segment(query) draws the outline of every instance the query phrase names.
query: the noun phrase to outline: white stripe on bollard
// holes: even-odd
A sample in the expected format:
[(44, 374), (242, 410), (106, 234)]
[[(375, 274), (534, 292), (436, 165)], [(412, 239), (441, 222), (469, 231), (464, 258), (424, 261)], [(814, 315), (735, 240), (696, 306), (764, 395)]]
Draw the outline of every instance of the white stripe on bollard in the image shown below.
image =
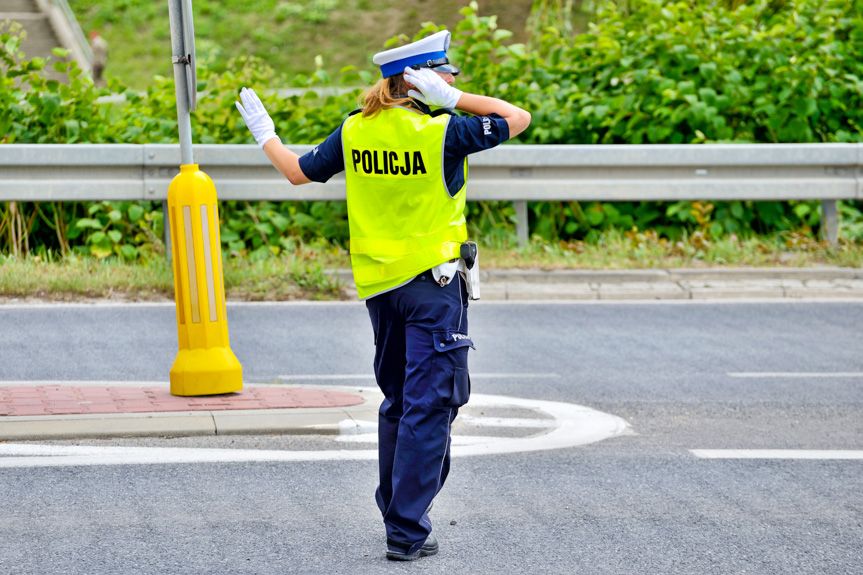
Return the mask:
[(223, 315), (222, 317), (225, 322), (227, 318), (226, 313), (226, 298), (223, 272), (221, 264), (221, 257), (220, 228), (218, 214), (217, 204), (213, 204), (213, 211), (215, 223), (216, 245), (216, 263), (218, 267), (219, 278), (220, 280), (221, 298)]
[(191, 206), (183, 206), (184, 229), (186, 240), (186, 246), (189, 284), (190, 290), (190, 300), (193, 323), (200, 323), (200, 316), (196, 264), (194, 249), (194, 240), (192, 231), (191, 210)]
[(203, 240), (203, 247), (207, 286), (209, 317), (211, 322), (217, 321), (217, 316), (215, 296), (215, 288), (212, 258), (211, 251), (213, 247), (210, 238), (210, 219), (208, 215), (207, 205), (201, 204), (201, 221)]

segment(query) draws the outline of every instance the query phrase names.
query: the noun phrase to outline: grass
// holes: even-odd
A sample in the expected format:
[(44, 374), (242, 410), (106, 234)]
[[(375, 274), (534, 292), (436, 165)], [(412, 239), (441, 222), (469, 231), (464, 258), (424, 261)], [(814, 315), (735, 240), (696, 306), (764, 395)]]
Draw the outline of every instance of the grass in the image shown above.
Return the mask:
[[(174, 299), (173, 274), (171, 264), (161, 259), (143, 263), (128, 263), (112, 259), (100, 260), (72, 256), (64, 258), (30, 256), (19, 258), (0, 256), (0, 300), (31, 299), (63, 302), (102, 299), (125, 301), (161, 301)], [(229, 300), (264, 301), (343, 299), (347, 297), (337, 279), (324, 273), (320, 265), (292, 255), (256, 262), (235, 258), (227, 259), (224, 266), (225, 286)]]
[(135, 301), (161, 300), (173, 294), (173, 278), (170, 266), (165, 261), (154, 261), (147, 265), (133, 265), (112, 261), (102, 261), (70, 257), (49, 261), (37, 256), (18, 258), (7, 256), (0, 258), (0, 296), (7, 298), (34, 298), (55, 301), (78, 301), (84, 299), (100, 299), (118, 297)]
[(537, 241), (520, 249), (503, 246), (488, 246), (482, 250), (481, 261), (485, 268), (529, 268), (550, 270), (561, 269), (631, 269), (702, 267), (807, 267), (822, 266), (861, 267), (863, 263), (863, 245), (844, 241), (835, 247), (795, 233), (771, 238), (753, 238), (741, 240), (734, 237), (707, 241), (698, 233), (676, 243), (657, 237), (653, 232), (624, 232), (609, 230), (602, 233), (597, 243), (573, 242), (546, 243)]
[[(223, 71), (229, 59), (243, 55), (260, 57), (279, 73), (291, 77), (298, 73), (308, 74), (315, 71), (315, 57), (320, 54), (328, 71), (350, 65), (372, 69), (371, 56), (382, 49), (386, 40), (402, 32), (412, 37), (426, 20), (453, 27), (461, 18), (459, 11), (469, 0), (375, 0), (221, 0), (217, 2), (195, 2), (194, 20), (198, 61), (206, 62), (215, 72)], [(68, 0), (85, 34), (97, 29), (108, 43), (110, 52), (105, 74), (139, 90), (146, 89), (154, 75), (172, 76), (168, 2), (147, 0)], [(489, 0), (480, 2), (481, 13), (485, 15), (498, 14), (500, 27), (513, 30), (518, 41), (526, 40), (525, 25), (533, 0)]]
[[(520, 249), (503, 244), (481, 247), (480, 264), (485, 269), (511, 268), (530, 269), (626, 269), (704, 267), (798, 267), (833, 266), (858, 268), (863, 266), (863, 244), (845, 242), (832, 246), (793, 234), (766, 239), (704, 241), (697, 233), (682, 242), (669, 242), (650, 233), (612, 231), (604, 232), (597, 243), (565, 242), (554, 244), (535, 242)], [(163, 259), (144, 264), (74, 257), (56, 258), (47, 253), (47, 257), (31, 256), (20, 258), (0, 255), (0, 302), (13, 300), (82, 301), (101, 299), (125, 301), (164, 301), (173, 299), (173, 280), (171, 266)], [(229, 300), (253, 301), (320, 300), (351, 299), (352, 295), (344, 290), (337, 278), (323, 270), (350, 268), (346, 251), (324, 246), (303, 246), (295, 252), (257, 262), (244, 258), (228, 258), (224, 264), (225, 283)]]

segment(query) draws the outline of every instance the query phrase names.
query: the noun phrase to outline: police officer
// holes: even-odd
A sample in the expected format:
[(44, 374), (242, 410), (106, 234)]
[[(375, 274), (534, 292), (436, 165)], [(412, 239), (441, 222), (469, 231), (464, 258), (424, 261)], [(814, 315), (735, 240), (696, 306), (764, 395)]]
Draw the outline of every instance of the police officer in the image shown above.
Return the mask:
[[(468, 348), (474, 347), (468, 332), (467, 310), (469, 294), (464, 275), (471, 262), (465, 262), (461, 253), (467, 237), (464, 214), (468, 155), (495, 146), (522, 132), (530, 122), (529, 112), (499, 99), (465, 93), (452, 86), (460, 70), (448, 61), (449, 31), (442, 31), (410, 44), (376, 54), (373, 61), (381, 68), (382, 78), (363, 95), (363, 107), (349, 116), (324, 142), (302, 158), (285, 147), (276, 136), (274, 124), (253, 90), (243, 88), (237, 106), (251, 132), (275, 167), (293, 183), (323, 182), (345, 170), (352, 268), (360, 300), (365, 300), (373, 328), (376, 350), (374, 362), (375, 378), (385, 397), (379, 411), (379, 485), (375, 496), (386, 526), (388, 560), (411, 560), (438, 552), (428, 513), (447, 476), (450, 462), (450, 429), (459, 407), (467, 403), (470, 387), (467, 364)], [(453, 108), (474, 115), (467, 118), (453, 114)]]

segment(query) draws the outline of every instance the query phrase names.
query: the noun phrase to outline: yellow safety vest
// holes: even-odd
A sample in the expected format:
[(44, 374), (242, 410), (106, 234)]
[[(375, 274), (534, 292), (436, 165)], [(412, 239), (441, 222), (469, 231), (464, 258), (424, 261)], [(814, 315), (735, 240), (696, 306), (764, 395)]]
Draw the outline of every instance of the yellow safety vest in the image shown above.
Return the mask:
[[(364, 299), (405, 284), (413, 277), (446, 261), (460, 256), (460, 245), (468, 238), (464, 213), (466, 192), (463, 186), (453, 198), (448, 192), (443, 172), (443, 146), (449, 115), (434, 116), (399, 107), (381, 111), (375, 118), (363, 118), (361, 114), (352, 115), (343, 123), (342, 134), (346, 179), (351, 261), (359, 298)], [(467, 163), (465, 159), (465, 185), (467, 177)]]

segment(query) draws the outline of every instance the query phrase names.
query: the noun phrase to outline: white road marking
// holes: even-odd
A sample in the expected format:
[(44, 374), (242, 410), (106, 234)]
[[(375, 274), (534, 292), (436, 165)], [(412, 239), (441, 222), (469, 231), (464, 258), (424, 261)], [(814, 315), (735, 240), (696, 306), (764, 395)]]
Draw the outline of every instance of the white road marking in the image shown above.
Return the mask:
[(863, 460), (863, 450), (816, 450), (770, 449), (693, 449), (689, 451), (697, 457), (711, 459), (764, 459), (829, 460)]
[(557, 425), (555, 420), (551, 419), (510, 418), (488, 417), (478, 417), (465, 414), (459, 416), (459, 422), (479, 427), (525, 428), (553, 428)]
[(538, 378), (558, 378), (561, 376), (556, 373), (475, 373), (471, 372), (470, 377), (473, 378), (502, 379)]
[(581, 306), (710, 306), (718, 305), (727, 306), (734, 306), (760, 304), (782, 304), (786, 305), (799, 304), (863, 304), (863, 299), (855, 296), (822, 298), (816, 296), (808, 297), (777, 297), (757, 297), (723, 298), (719, 297), (699, 299), (623, 299), (619, 300), (609, 299), (591, 299), (577, 300), (573, 299), (517, 300), (492, 300), (482, 299), (471, 303), (471, 305), (487, 306), (492, 305), (544, 305)]
[[(497, 444), (505, 441), (509, 438), (498, 437), (478, 436), (457, 436), (453, 435), (450, 440), (454, 449), (460, 446), (469, 446)], [(352, 443), (377, 444), (378, 440), (376, 431), (373, 433), (365, 433), (357, 435), (353, 435), (339, 436), (334, 439), (338, 442)], [(460, 455), (454, 451), (453, 456)]]
[[(152, 464), (267, 462), (377, 460), (377, 450), (275, 451), (271, 450), (161, 448), (81, 446), (65, 446), (34, 444), (0, 443), (0, 468), (65, 466)], [(592, 443), (629, 432), (629, 424), (619, 417), (574, 404), (509, 397), (474, 394), (469, 402), (472, 408), (495, 407), (513, 407), (539, 410), (554, 418), (554, 426), (528, 437), (489, 437), (483, 436), (453, 437), (452, 456), (457, 457), (518, 453), (567, 448)], [(345, 425), (343, 432), (354, 434), (339, 436), (341, 441), (375, 442), (374, 423), (361, 421)]]
[(296, 381), (309, 381), (332, 380), (374, 380), (375, 378), (374, 374), (332, 374), (328, 375), (324, 374), (298, 374), (296, 375), (278, 375), (277, 379), (281, 380)]
[(728, 372), (727, 376), (738, 378), (829, 378), (833, 377), (840, 378), (863, 378), (863, 372)]
[[(292, 381), (349, 380), (375, 380), (374, 374), (296, 374), (294, 375), (281, 375), (277, 376), (278, 379)], [(513, 379), (554, 378), (559, 378), (561, 375), (554, 373), (477, 373), (471, 372), (470, 377), (476, 379)]]
[(0, 458), (0, 468), (23, 467), (116, 465), (151, 464), (270, 462), (341, 460), (371, 460), (377, 458), (377, 451), (347, 451), (343, 450), (325, 451), (293, 451), (175, 448), (59, 446), (43, 445), (1, 444), (0, 455), (14, 457)]

